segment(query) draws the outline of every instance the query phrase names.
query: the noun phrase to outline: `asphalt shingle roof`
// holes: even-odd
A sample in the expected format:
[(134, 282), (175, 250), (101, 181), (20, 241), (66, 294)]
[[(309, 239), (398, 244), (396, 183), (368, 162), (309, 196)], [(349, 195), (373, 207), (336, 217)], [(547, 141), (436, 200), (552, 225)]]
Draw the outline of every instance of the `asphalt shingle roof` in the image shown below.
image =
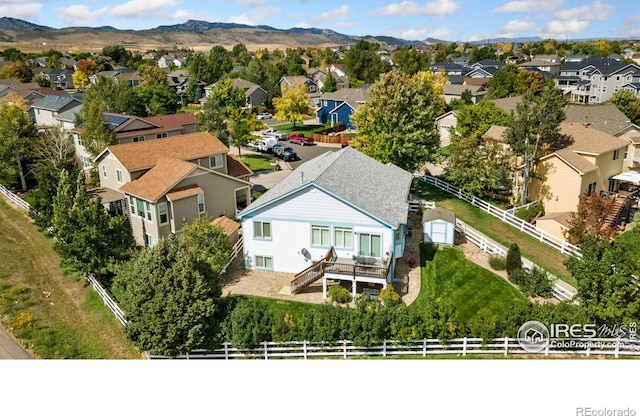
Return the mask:
[(34, 108), (44, 109), (54, 111), (58, 111), (66, 106), (73, 101), (78, 101), (78, 105), (80, 102), (72, 96), (68, 95), (46, 95), (36, 103), (31, 106)]
[(240, 217), (260, 207), (266, 206), (273, 201), (302, 187), (312, 183), (396, 228), (401, 224), (406, 223), (408, 211), (408, 202), (407, 198), (412, 180), (411, 174), (392, 164), (383, 164), (350, 147), (334, 152), (328, 152), (301, 165), (285, 178), (240, 213)]
[(614, 135), (619, 132), (630, 126), (631, 123), (628, 117), (623, 114), (615, 105), (609, 104), (603, 105), (575, 106), (569, 106), (565, 107), (565, 111), (566, 117), (565, 121), (570, 122), (587, 124), (592, 127), (604, 132)]

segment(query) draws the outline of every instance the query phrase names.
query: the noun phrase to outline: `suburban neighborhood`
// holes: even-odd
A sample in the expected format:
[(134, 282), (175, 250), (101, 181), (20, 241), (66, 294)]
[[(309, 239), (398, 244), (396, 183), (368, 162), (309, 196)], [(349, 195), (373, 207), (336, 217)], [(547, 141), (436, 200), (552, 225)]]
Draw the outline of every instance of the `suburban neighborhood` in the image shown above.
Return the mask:
[[(0, 321), (26, 354), (36, 358), (206, 358), (210, 359), (429, 356), (552, 357), (632, 357), (640, 354), (634, 328), (639, 309), (640, 237), (640, 43), (632, 41), (504, 42), (482, 45), (439, 42), (420, 46), (361, 41), (347, 46), (250, 51), (241, 43), (230, 49), (214, 44), (208, 53), (179, 48), (172, 50), (133, 50), (117, 44), (89, 52), (47, 50), (37, 53), (10, 48), (0, 52), (0, 185), (1, 253), (8, 263), (0, 271)], [(615, 346), (557, 348), (548, 343), (540, 347), (519, 329), (527, 321), (568, 322), (618, 330), (597, 335)], [(87, 313), (71, 308), (80, 292), (91, 301)], [(25, 243), (47, 262), (31, 261), (19, 249)], [(47, 318), (62, 315), (59, 328)]]

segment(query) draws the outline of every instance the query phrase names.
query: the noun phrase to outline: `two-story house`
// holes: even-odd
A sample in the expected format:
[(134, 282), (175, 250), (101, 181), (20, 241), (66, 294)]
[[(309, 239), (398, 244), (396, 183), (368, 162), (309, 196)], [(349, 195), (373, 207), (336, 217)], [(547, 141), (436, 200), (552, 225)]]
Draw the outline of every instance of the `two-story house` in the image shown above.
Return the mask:
[[(143, 118), (131, 115), (108, 113), (104, 113), (105, 122), (110, 130), (113, 131), (119, 144), (135, 142), (140, 142), (164, 138), (196, 132), (197, 119), (193, 114), (187, 113), (170, 114), (161, 116), (156, 116)], [(92, 158), (84, 146), (82, 139), (82, 133), (85, 127), (82, 124), (71, 130), (73, 136), (77, 159), (80, 166), (87, 171), (93, 167)]]
[[(231, 81), (233, 87), (237, 87), (243, 90), (246, 99), (245, 108), (250, 109), (256, 107), (265, 105), (267, 98), (267, 92), (257, 84), (253, 83), (242, 78), (233, 78)], [(208, 97), (212, 94), (212, 90), (215, 85), (215, 83), (205, 87), (205, 98), (200, 102), (205, 102), (207, 97)]]
[(279, 83), (281, 91), (282, 96), (284, 96), (287, 90), (291, 88), (294, 88), (299, 85), (305, 85), (310, 105), (315, 106), (319, 105), (320, 90), (314, 80), (313, 80), (306, 76), (285, 76), (280, 79)]
[(556, 86), (562, 90), (569, 101), (574, 103), (593, 104), (606, 103), (618, 90), (640, 82), (640, 66), (617, 61), (609, 58), (598, 57), (586, 59), (580, 62), (567, 62), (561, 67), (560, 74), (556, 79)]
[(338, 123), (344, 123), (347, 129), (353, 129), (354, 127), (351, 121), (351, 116), (357, 108), (358, 108), (369, 99), (367, 88), (343, 88), (334, 92), (328, 93), (323, 93), (320, 97), (320, 105), (316, 113), (317, 118), (319, 123), (324, 124), (330, 121), (332, 126)]
[(220, 216), (235, 217), (237, 211), (247, 206), (250, 199), (250, 182), (244, 179), (252, 172), (242, 162), (229, 156), (228, 149), (219, 139), (206, 132), (201, 132), (169, 137), (163, 140), (142, 141), (110, 146), (96, 157), (101, 187), (108, 190), (103, 198), (103, 203), (108, 204), (112, 212), (121, 213), (128, 217), (136, 243), (151, 246), (164, 236), (180, 232), (182, 226), (205, 214), (209, 215), (212, 219)]
[(32, 117), (35, 124), (42, 129), (59, 124), (56, 119), (58, 115), (72, 109), (82, 105), (81, 101), (70, 95), (46, 95), (35, 102), (31, 104), (29, 112)]
[(323, 282), (323, 294), (326, 299), (328, 279), (350, 281), (354, 296), (359, 285), (368, 284), (383, 286), (393, 281), (396, 260), (404, 256), (408, 208), (408, 197), (413, 175), (391, 164), (383, 164), (350, 147), (334, 152), (328, 152), (304, 163), (241, 212), (237, 217), (242, 221), (244, 263), (246, 268), (296, 273), (289, 287), (294, 294), (321, 278)]

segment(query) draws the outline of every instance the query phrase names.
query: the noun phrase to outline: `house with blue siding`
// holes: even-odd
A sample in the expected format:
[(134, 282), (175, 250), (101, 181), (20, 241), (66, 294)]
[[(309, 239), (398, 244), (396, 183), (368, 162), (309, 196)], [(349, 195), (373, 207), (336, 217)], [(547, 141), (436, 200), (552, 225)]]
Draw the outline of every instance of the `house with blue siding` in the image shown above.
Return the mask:
[(324, 298), (327, 292), (327, 280), (350, 281), (353, 294), (365, 284), (383, 287), (393, 282), (396, 260), (403, 257), (408, 213), (408, 197), (413, 175), (392, 164), (383, 164), (350, 147), (336, 151), (330, 151), (301, 165), (288, 176), (238, 214), (243, 230), (243, 255), (245, 268), (295, 273), (289, 289), (294, 294), (322, 278)]
[(316, 113), (317, 118), (320, 123), (324, 124), (330, 121), (332, 127), (338, 123), (344, 123), (348, 130), (354, 128), (351, 122), (351, 116), (359, 106), (368, 100), (368, 90), (365, 88), (343, 88), (334, 92), (324, 93), (320, 98), (320, 106)]

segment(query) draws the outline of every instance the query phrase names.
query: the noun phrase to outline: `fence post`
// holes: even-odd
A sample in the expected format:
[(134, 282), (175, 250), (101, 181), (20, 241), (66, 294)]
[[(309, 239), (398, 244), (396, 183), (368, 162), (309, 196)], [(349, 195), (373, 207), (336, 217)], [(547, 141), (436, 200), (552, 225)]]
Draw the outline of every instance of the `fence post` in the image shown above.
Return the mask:
[(620, 340), (620, 338), (616, 338), (615, 355), (614, 353), (615, 358), (619, 358)]
[(304, 340), (303, 343), (303, 351), (304, 359), (306, 360), (308, 359), (307, 354), (307, 340)]
[(505, 336), (504, 349), (504, 356), (506, 357), (508, 354), (508, 346), (509, 338), (506, 338)]
[(386, 339), (384, 340), (383, 341), (383, 357), (386, 357), (386, 341), (387, 343)]
[(264, 341), (264, 356), (265, 360), (268, 360), (268, 345), (267, 341)]
[(463, 342), (463, 356), (466, 356), (467, 350), (467, 337), (464, 337)]
[(587, 343), (587, 347), (586, 356), (588, 357), (590, 356), (591, 344), (591, 338), (590, 338)]
[(347, 357), (347, 344), (346, 340), (343, 340), (343, 358), (346, 359)]
[(427, 339), (425, 337), (423, 340), (423, 357), (426, 356), (427, 343)]
[(224, 342), (224, 346), (225, 360), (227, 360), (229, 359), (228, 344), (227, 342)]

